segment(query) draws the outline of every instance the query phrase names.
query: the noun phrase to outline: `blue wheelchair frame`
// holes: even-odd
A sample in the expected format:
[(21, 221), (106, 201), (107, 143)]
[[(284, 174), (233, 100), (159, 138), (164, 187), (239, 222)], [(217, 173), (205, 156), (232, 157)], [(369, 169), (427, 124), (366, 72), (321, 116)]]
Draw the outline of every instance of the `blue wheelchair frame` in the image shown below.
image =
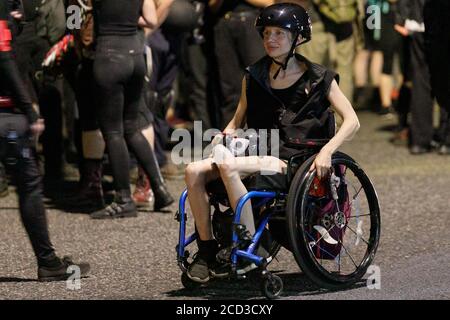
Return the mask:
[[(238, 257), (252, 262), (259, 266), (266, 264), (266, 258), (254, 254), (264, 230), (273, 212), (268, 211), (262, 218), (246, 250), (242, 250), (238, 249), (239, 243), (239, 237), (235, 227), (232, 228), (232, 239), (231, 266), (232, 274), (236, 274), (237, 269)], [(182, 271), (186, 272), (185, 259), (185, 248), (194, 241), (196, 240), (197, 234), (195, 233), (191, 235), (186, 239), (186, 225), (187, 215), (185, 211), (185, 205), (188, 194), (187, 189), (185, 189), (182, 194), (179, 201), (179, 209), (177, 216), (180, 222), (179, 241), (177, 247), (177, 258), (178, 264)], [(260, 202), (255, 205), (256, 208), (261, 206), (276, 198), (285, 198), (288, 194), (271, 191), (250, 191), (239, 199), (234, 217), (233, 226), (239, 226), (242, 210), (247, 201), (254, 198), (263, 198)]]

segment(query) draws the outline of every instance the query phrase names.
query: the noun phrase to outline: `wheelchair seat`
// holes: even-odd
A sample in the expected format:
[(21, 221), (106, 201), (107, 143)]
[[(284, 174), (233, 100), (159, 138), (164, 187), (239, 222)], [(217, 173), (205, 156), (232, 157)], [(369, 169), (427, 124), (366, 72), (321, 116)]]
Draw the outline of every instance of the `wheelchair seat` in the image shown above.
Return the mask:
[[(288, 184), (287, 175), (284, 173), (278, 173), (270, 175), (262, 174), (259, 172), (251, 175), (247, 177), (242, 180), (244, 184), (249, 191), (264, 191), (287, 192), (288, 188), (289, 188)], [(217, 179), (210, 182), (206, 186), (206, 190), (209, 195), (222, 196), (226, 196), (226, 190), (224, 185), (222, 179)]]

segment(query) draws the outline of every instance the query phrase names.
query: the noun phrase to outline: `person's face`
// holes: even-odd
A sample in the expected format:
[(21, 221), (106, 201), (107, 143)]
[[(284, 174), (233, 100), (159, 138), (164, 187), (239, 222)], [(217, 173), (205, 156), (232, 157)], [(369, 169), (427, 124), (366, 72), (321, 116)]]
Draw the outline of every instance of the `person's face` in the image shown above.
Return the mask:
[(273, 27), (269, 26), (264, 29), (263, 34), (263, 41), (265, 50), (268, 56), (274, 58), (281, 57), (288, 54), (290, 49), (292, 45), (293, 37), (291, 32), (285, 29), (277, 27)]

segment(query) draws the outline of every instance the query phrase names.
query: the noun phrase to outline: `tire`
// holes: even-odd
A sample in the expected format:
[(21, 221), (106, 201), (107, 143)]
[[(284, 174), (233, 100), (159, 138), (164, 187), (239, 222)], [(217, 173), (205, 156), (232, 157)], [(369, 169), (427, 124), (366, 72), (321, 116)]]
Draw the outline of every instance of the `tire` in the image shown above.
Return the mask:
[(264, 295), (269, 299), (273, 300), (274, 299), (278, 299), (280, 296), (283, 290), (283, 284), (282, 280), (279, 276), (271, 274), (270, 277), (263, 279), (261, 286), (261, 290)]
[(190, 290), (194, 290), (201, 287), (202, 285), (203, 284), (194, 281), (189, 278), (187, 274), (183, 272), (181, 275), (181, 282), (185, 289)]
[[(345, 173), (342, 177), (343, 185), (347, 190), (355, 187), (348, 181), (359, 182), (360, 187), (351, 202), (350, 217), (344, 216), (345, 225), (335, 221), (337, 216), (340, 212), (342, 218), (343, 214), (340, 209), (333, 214), (332, 227), (321, 229), (327, 232), (320, 233), (317, 242), (312, 235), (312, 229), (317, 230), (322, 226), (312, 225), (318, 221), (313, 212), (312, 198), (309, 194), (311, 184), (316, 172), (307, 172), (316, 155), (309, 158), (298, 170), (292, 181), (289, 191), (286, 209), (287, 221), (286, 225), (293, 254), (298, 265), (309, 278), (319, 286), (332, 290), (339, 290), (350, 286), (362, 279), (373, 260), (379, 243), (381, 223), (378, 199), (376, 192), (370, 180), (357, 163), (352, 158), (342, 153), (338, 152), (332, 156), (332, 168), (345, 168)], [(335, 257), (319, 257), (325, 247), (330, 230), (338, 227), (342, 230), (342, 239), (338, 238), (339, 252)], [(363, 201), (370, 213), (359, 215), (356, 206)], [(369, 238), (365, 237), (364, 232), (358, 229), (365, 220), (370, 227)], [(362, 259), (355, 259), (350, 252), (353, 248), (358, 250), (358, 255)], [(338, 263), (338, 270), (329, 270), (334, 263)], [(355, 220), (358, 224), (356, 232), (352, 225)], [(365, 199), (358, 199), (363, 190)], [(356, 270), (347, 272), (347, 267), (350, 271), (353, 263)], [(350, 241), (344, 244), (346, 235)], [(345, 259), (345, 270), (341, 263)], [(357, 237), (354, 244), (352, 237)]]

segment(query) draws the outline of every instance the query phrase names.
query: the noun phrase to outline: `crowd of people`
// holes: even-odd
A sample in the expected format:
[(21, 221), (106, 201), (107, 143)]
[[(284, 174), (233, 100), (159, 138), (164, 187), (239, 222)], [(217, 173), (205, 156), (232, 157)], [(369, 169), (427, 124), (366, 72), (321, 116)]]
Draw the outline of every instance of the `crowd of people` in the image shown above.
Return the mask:
[[(11, 128), (20, 123), (19, 137), (20, 153), (13, 166), (24, 166), (15, 173), (21, 205), (20, 210), (41, 267), (56, 268), (69, 263), (56, 257), (46, 231), (45, 213), (42, 202), (40, 176), (35, 154), (35, 138), (42, 133), (39, 142), (43, 163), (43, 187), (48, 192), (61, 190), (66, 162), (71, 160), (79, 170), (79, 181), (75, 192), (64, 196), (64, 204), (89, 213), (92, 219), (107, 219), (137, 216), (137, 205), (152, 205), (157, 212), (175, 202), (162, 175), (170, 175), (170, 162), (167, 158), (170, 131), (194, 120), (201, 120), (203, 131), (214, 127), (223, 130), (236, 120), (236, 109), (242, 102), (242, 83), (247, 68), (268, 54), (264, 40), (267, 35), (255, 29), (255, 21), (262, 9), (277, 3), (291, 2), (305, 8), (313, 40), (292, 46), (290, 56), (279, 64), (282, 75), (287, 70), (299, 75), (303, 65), (287, 65), (292, 56), (319, 64), (335, 72), (340, 90), (356, 111), (367, 109), (379, 113), (380, 119), (398, 116), (398, 127), (391, 138), (393, 143), (407, 145), (412, 154), (423, 154), (435, 150), (442, 155), (450, 155), (450, 33), (446, 24), (450, 16), (449, 3), (439, 0), (356, 0), (337, 6), (338, 1), (298, 0), (284, 1), (258, 0), (0, 0), (2, 12), (0, 19), (0, 53), (2, 57), (0, 84), (0, 132), (5, 144), (11, 144)], [(105, 162), (110, 167), (115, 193), (113, 203), (105, 204), (103, 182)], [(187, 188), (198, 189), (197, 179), (201, 168), (190, 166), (186, 173)], [(5, 166), (0, 163), (0, 196), (7, 191)], [(135, 161), (138, 169), (136, 184), (132, 193), (129, 170)], [(433, 128), (435, 98), (439, 106), (439, 128)], [(198, 209), (195, 215), (200, 217), (204, 204), (194, 200), (190, 204)], [(198, 229), (205, 241), (210, 240), (208, 227)], [(56, 270), (56, 276), (42, 269), (42, 279), (62, 276)], [(253, 126), (260, 127), (263, 118), (258, 118)], [(30, 151), (25, 164), (23, 148)], [(17, 120), (9, 115), (17, 113), (24, 115)], [(7, 170), (12, 164), (4, 160)], [(339, 125), (345, 129), (346, 119)], [(27, 122), (31, 131), (23, 129)]]

